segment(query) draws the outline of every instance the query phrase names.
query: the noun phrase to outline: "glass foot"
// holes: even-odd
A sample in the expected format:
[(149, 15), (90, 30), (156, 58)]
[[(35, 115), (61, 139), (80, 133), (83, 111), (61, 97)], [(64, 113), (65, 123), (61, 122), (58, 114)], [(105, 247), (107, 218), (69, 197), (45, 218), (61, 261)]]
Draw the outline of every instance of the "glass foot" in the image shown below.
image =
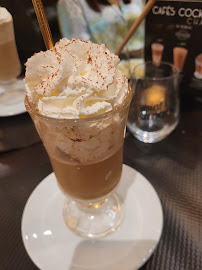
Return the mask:
[(99, 201), (93, 202), (78, 202), (68, 199), (65, 203), (63, 211), (63, 215), (65, 223), (69, 229), (80, 236), (87, 238), (97, 238), (105, 236), (115, 231), (119, 227), (123, 217), (123, 203), (121, 199), (117, 194), (113, 193), (106, 198)]

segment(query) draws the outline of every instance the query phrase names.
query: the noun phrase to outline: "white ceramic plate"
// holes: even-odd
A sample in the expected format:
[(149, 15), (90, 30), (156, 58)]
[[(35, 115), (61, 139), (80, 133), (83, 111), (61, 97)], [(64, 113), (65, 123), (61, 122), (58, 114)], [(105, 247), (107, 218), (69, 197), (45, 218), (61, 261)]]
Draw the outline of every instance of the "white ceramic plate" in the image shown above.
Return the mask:
[(17, 115), (22, 113), (26, 112), (26, 109), (24, 103), (25, 95), (25, 91), (24, 84), (23, 80), (18, 79), (16, 83), (17, 84), (12, 85), (12, 89), (7, 86), (3, 87), (4, 86), (0, 86), (0, 117), (4, 117)]
[(161, 235), (163, 223), (163, 216), (161, 204), (157, 194), (153, 187), (143, 176), (133, 169), (123, 164), (123, 172), (120, 185), (117, 191), (125, 200), (125, 217), (119, 229), (106, 237), (98, 240), (86, 240), (74, 234), (65, 226), (62, 215), (62, 210), (65, 198), (57, 186), (56, 179), (54, 173), (45, 178), (35, 189), (28, 200), (23, 213), (22, 222), (22, 237), (27, 252), (34, 263), (42, 270), (124, 270), (134, 270), (140, 268), (149, 258), (158, 244)]

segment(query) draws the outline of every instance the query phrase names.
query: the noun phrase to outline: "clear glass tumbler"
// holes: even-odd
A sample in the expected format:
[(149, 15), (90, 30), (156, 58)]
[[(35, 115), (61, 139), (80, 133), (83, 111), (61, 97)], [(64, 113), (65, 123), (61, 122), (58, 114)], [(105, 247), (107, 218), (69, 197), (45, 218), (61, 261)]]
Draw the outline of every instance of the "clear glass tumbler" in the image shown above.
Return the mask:
[(57, 119), (44, 116), (35, 110), (33, 104), (29, 103), (27, 96), (25, 102), (26, 107), (33, 120), (39, 134), (47, 151), (54, 171), (60, 188), (67, 197), (63, 211), (63, 215), (66, 225), (74, 232), (84, 237), (93, 238), (104, 236), (111, 232), (115, 231), (119, 226), (123, 215), (123, 203), (121, 199), (114, 191), (119, 183), (122, 171), (123, 147), (124, 135), (130, 102), (132, 97), (132, 92), (129, 88), (128, 94), (123, 104), (117, 107), (113, 110), (97, 116), (77, 119)]
[(179, 107), (178, 84), (178, 77), (179, 73), (177, 68), (175, 66), (168, 63), (160, 63), (156, 65), (151, 62), (147, 62), (137, 66), (134, 70), (131, 81), (133, 92), (133, 97), (129, 114), (127, 126), (136, 138), (146, 143), (152, 143), (160, 141), (163, 139), (173, 131), (177, 125), (179, 120)]

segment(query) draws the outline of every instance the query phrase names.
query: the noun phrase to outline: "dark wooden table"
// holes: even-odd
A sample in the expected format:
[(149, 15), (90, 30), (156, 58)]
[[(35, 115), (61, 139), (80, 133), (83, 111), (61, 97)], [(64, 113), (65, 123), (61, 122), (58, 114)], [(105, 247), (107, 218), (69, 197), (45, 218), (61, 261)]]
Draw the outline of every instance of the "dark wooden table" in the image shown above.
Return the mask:
[[(176, 130), (163, 141), (155, 144), (145, 144), (138, 141), (130, 134), (126, 137), (124, 152), (124, 162), (137, 170), (145, 176), (152, 184), (158, 193), (163, 206), (164, 216), (164, 227), (162, 237), (156, 250), (150, 259), (141, 269), (147, 270), (202, 270), (202, 109), (200, 105), (191, 111), (182, 113), (180, 122)], [(21, 149), (0, 153), (0, 215), (1, 219), (0, 226), (0, 270), (36, 270), (37, 268), (29, 258), (24, 248), (21, 237), (21, 220), (23, 209), (28, 198), (33, 190), (45, 176), (47, 176), (52, 170), (47, 154), (41, 142), (36, 143), (37, 139), (35, 137), (32, 141), (33, 145), (27, 146), (27, 142)], [(15, 121), (21, 121), (24, 116), (29, 123), (28, 115), (16, 117)], [(0, 119), (0, 128), (3, 121), (5, 126), (8, 125), (10, 120)], [(27, 134), (21, 133), (22, 138)], [(17, 139), (14, 133), (13, 137)]]

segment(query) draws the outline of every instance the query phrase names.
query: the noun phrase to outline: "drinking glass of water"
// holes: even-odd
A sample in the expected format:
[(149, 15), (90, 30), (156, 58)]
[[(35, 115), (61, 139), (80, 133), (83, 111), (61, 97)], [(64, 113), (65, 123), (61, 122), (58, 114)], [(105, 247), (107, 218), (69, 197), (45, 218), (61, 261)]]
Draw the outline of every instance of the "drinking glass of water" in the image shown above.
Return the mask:
[(151, 62), (146, 62), (137, 66), (132, 74), (131, 83), (133, 91), (133, 98), (131, 104), (127, 126), (136, 138), (146, 143), (154, 143), (162, 140), (176, 128), (179, 120), (179, 107), (178, 84), (178, 77), (179, 73), (177, 68), (171, 64), (163, 62), (159, 65), (156, 65)]

